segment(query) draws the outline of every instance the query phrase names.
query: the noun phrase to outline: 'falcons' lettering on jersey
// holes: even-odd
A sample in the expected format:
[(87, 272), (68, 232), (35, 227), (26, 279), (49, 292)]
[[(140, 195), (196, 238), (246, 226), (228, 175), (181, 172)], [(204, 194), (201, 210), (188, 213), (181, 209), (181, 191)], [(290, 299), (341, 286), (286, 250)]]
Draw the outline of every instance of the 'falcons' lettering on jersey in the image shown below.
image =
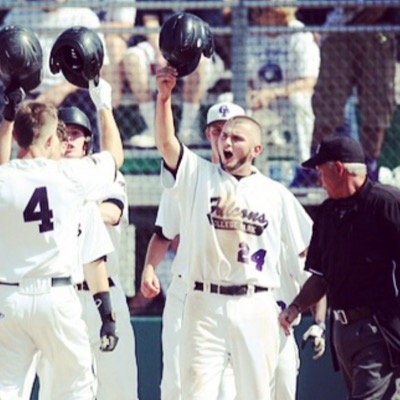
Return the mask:
[(260, 236), (268, 225), (268, 221), (264, 213), (253, 211), (240, 207), (233, 201), (224, 201), (219, 197), (210, 198), (211, 209), (210, 213), (207, 215), (210, 223), (212, 225), (217, 229), (226, 230), (238, 230), (252, 235)]

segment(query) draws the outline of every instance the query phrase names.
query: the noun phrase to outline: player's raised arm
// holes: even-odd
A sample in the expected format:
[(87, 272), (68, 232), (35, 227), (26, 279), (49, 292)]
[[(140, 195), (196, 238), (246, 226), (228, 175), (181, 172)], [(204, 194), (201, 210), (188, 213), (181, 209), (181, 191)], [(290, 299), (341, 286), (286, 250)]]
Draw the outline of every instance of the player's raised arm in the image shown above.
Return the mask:
[(155, 136), (157, 148), (160, 151), (165, 162), (168, 167), (173, 170), (177, 168), (180, 154), (181, 145), (176, 137), (172, 111), (172, 91), (176, 84), (176, 70), (169, 66), (160, 68), (157, 72), (157, 85), (158, 91), (156, 109), (156, 129)]
[(124, 153), (120, 133), (114, 118), (112, 111), (112, 96), (110, 84), (103, 79), (100, 79), (98, 86), (94, 85), (93, 81), (89, 81), (89, 90), (90, 96), (95, 105), (100, 117), (101, 131), (101, 138), (102, 150), (107, 150), (114, 156), (117, 167), (120, 168), (124, 161)]
[(9, 161), (11, 157), (12, 145), (12, 132), (14, 124), (13, 123), (18, 109), (25, 97), (25, 93), (23, 89), (13, 82), (11, 82), (5, 90), (4, 95), (5, 106), (3, 110), (3, 120), (0, 126), (0, 165), (5, 163)]

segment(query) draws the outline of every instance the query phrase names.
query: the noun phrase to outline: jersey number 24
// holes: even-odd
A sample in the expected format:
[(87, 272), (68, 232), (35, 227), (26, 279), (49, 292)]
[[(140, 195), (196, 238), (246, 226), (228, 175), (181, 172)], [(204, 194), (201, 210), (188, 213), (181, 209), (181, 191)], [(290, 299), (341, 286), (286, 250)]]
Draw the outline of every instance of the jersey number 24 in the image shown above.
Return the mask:
[(237, 261), (242, 262), (240, 263), (248, 264), (252, 261), (255, 265), (255, 267), (258, 271), (262, 271), (264, 263), (265, 263), (265, 258), (267, 251), (263, 249), (260, 249), (255, 252), (251, 253), (250, 248), (247, 243), (243, 242), (239, 242), (239, 249), (237, 257)]
[(54, 225), (52, 221), (53, 215), (53, 211), (49, 207), (48, 196), (46, 187), (40, 187), (35, 189), (23, 212), (24, 222), (34, 222), (39, 221), (39, 232), (42, 233), (53, 230), (54, 229)]

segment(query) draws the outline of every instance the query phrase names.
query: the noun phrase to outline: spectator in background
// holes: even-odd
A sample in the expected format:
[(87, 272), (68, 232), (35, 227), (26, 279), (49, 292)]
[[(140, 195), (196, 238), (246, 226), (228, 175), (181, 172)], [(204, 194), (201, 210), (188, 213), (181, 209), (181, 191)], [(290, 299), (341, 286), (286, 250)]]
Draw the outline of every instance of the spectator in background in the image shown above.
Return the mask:
[(126, 76), (130, 72), (125, 69), (125, 65), (124, 59), (134, 27), (136, 14), (136, 7), (116, 7), (111, 4), (98, 15), (102, 21), (101, 26), (107, 31), (104, 33), (107, 50), (109, 55), (109, 64), (104, 66), (102, 72), (102, 76), (113, 86), (113, 107), (117, 107), (121, 104)]
[[(249, 75), (251, 79), (250, 106), (254, 113), (254, 117), (263, 122), (263, 128), (269, 132), (268, 144), (285, 145), (289, 142), (293, 144), (296, 160), (300, 162), (306, 160), (309, 156), (314, 120), (311, 103), (312, 93), (318, 77), (320, 58), (319, 49), (311, 32), (303, 32), (281, 33), (272, 31), (267, 33), (267, 41), (265, 35), (254, 35), (250, 36), (247, 48), (249, 60)], [(304, 26), (296, 17), (296, 7), (274, 7), (272, 3), (270, 7), (258, 7), (251, 10), (251, 23), (258, 26), (300, 28)], [(296, 185), (297, 176), (292, 185)]]
[[(170, 15), (170, 10), (162, 12), (155, 10), (138, 13), (138, 25), (142, 25), (152, 31), (145, 38), (141, 37), (136, 45), (128, 49), (125, 59), (126, 70), (131, 72), (128, 76), (129, 86), (138, 101), (141, 114), (146, 123), (146, 129), (130, 139), (130, 144), (137, 147), (154, 147), (154, 127), (155, 105), (154, 97), (155, 93), (155, 73), (156, 67), (165, 63), (160, 53), (158, 45), (158, 32), (161, 25)], [(221, 75), (224, 69), (224, 63), (217, 54), (210, 59), (202, 57), (196, 71), (184, 78), (182, 88), (182, 110), (179, 127), (178, 135), (185, 144), (193, 144), (202, 141), (201, 131), (198, 118), (201, 103), (206, 95), (208, 89), (214, 85)]]
[[(79, 7), (69, 7), (65, 6), (69, 0), (55, 0), (45, 4), (37, 5), (32, 2), (23, 7), (15, 7), (7, 14), (4, 20), (4, 25), (16, 25), (27, 26), (38, 35), (43, 51), (43, 66), (43, 79), (41, 84), (32, 94), (38, 101), (50, 103), (57, 107), (64, 106), (77, 106), (89, 116), (94, 135), (93, 147), (95, 151), (99, 150), (99, 131), (96, 111), (87, 90), (83, 90), (66, 81), (61, 73), (55, 75), (51, 73), (49, 66), (49, 59), (52, 46), (59, 34), (70, 27), (77, 26), (82, 26), (93, 29), (100, 28), (100, 21), (96, 13), (89, 8)], [(105, 55), (104, 65), (108, 63), (108, 56)]]
[[(324, 34), (321, 39), (321, 68), (312, 102), (315, 118), (312, 146), (313, 152), (323, 139), (334, 135), (342, 129), (344, 122), (345, 106), (355, 87), (361, 114), (361, 125), (360, 140), (367, 158), (368, 176), (373, 180), (377, 180), (378, 174), (378, 162), (386, 130), (390, 124), (394, 109), (395, 43), (394, 34), (383, 32), (367, 32), (335, 32)], [(385, 7), (347, 7), (334, 9), (327, 17), (325, 26), (343, 28), (347, 26), (368, 25), (377, 25), (390, 23), (393, 16), (393, 10)]]

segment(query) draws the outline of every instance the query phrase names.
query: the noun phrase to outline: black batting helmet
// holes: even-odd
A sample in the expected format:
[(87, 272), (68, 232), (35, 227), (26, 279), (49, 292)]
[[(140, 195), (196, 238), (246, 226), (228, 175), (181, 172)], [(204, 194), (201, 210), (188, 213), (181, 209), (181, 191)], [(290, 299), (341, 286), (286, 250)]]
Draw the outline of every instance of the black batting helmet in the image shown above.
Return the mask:
[(200, 18), (190, 13), (181, 12), (175, 14), (165, 21), (161, 28), (159, 39), (159, 46), (162, 54), (169, 64), (176, 69), (180, 77), (187, 75), (194, 71), (198, 65), (202, 54), (210, 58), (214, 51), (214, 44), (213, 37), (209, 25)]
[(12, 81), (24, 89), (26, 93), (36, 88), (41, 82), (42, 78), (43, 56), (42, 49), (38, 39), (35, 33), (21, 26), (7, 25), (0, 30), (0, 78), (6, 87)]
[(76, 107), (63, 107), (58, 110), (58, 119), (63, 122), (67, 125), (74, 125), (82, 128), (85, 136), (85, 145), (84, 149), (86, 154), (88, 154), (90, 150), (91, 144), (92, 135), (91, 126), (90, 122), (86, 114)]
[(66, 79), (71, 83), (79, 87), (88, 88), (90, 80), (94, 80), (96, 86), (99, 81), (101, 68), (103, 64), (104, 56), (104, 48), (101, 40), (97, 33), (92, 30), (85, 27), (76, 26), (68, 29), (59, 35), (52, 48), (50, 55), (50, 69), (53, 74), (57, 73), (61, 70)]
[(92, 136), (91, 125), (89, 120), (86, 114), (76, 107), (63, 107), (58, 110), (58, 116), (59, 120), (63, 121), (67, 125), (76, 125), (84, 129), (85, 136)]

